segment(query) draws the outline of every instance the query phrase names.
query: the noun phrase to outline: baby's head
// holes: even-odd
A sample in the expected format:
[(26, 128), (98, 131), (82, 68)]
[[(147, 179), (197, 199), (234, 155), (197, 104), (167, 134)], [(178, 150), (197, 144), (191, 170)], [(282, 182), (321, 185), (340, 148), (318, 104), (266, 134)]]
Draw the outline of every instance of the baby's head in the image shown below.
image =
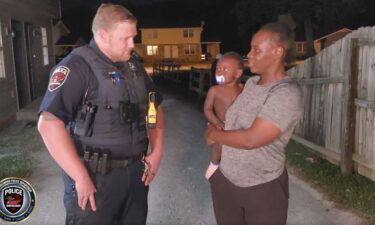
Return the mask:
[(216, 69), (215, 75), (217, 83), (220, 84), (225, 84), (233, 82), (237, 82), (238, 78), (242, 75), (243, 71), (243, 62), (241, 57), (238, 53), (234, 52), (227, 52), (221, 57), (217, 64)]

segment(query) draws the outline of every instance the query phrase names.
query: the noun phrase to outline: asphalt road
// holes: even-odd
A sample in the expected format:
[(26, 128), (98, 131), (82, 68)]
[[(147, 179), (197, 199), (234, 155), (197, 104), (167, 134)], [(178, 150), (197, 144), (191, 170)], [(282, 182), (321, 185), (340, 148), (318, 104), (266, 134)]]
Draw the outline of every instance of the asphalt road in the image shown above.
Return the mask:
[[(205, 124), (204, 118), (197, 105), (171, 96), (166, 94), (163, 105), (165, 114), (165, 151), (160, 170), (150, 188), (148, 224), (173, 225), (212, 225), (216, 224), (213, 213), (209, 183), (205, 180), (204, 175), (208, 160), (208, 152), (202, 137)], [(34, 153), (34, 157), (38, 159), (39, 163), (37, 168), (27, 180), (34, 186), (37, 194), (37, 202), (35, 210), (27, 220), (18, 224), (25, 225), (64, 225), (64, 210), (62, 200), (63, 191), (59, 168), (51, 158), (46, 150)], [(332, 203), (323, 199), (322, 195), (290, 173), (290, 203), (288, 219), (288, 225), (358, 225), (362, 223), (358, 217), (349, 212), (335, 208)]]

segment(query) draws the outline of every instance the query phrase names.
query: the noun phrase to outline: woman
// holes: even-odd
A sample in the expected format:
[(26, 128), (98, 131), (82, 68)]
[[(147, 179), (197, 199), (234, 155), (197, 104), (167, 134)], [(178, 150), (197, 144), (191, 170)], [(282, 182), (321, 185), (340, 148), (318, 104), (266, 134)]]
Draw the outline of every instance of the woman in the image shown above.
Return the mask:
[(292, 29), (281, 23), (270, 23), (263, 26), (253, 37), (251, 43), (251, 49), (248, 55), (248, 63), (252, 72), (259, 75), (248, 80), (242, 92), (228, 110), (225, 117), (226, 122), (224, 131), (216, 130), (214, 126), (209, 125), (205, 133), (205, 139), (208, 144), (219, 143), (223, 145), (222, 159), (220, 165), (220, 170), (216, 171), (210, 179), (215, 215), (219, 225), (249, 224), (254, 225), (275, 225), (286, 224), (289, 193), (288, 192), (288, 176), (285, 167), (285, 148), (303, 112), (302, 93), (298, 85), (285, 75), (285, 65), (291, 57), (294, 41)]

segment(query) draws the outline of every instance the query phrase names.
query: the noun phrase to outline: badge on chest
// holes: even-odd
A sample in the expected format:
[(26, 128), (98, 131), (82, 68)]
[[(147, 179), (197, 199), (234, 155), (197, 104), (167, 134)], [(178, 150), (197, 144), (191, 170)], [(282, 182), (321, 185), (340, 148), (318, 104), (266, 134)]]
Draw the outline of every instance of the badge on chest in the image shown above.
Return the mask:
[(110, 71), (112, 72), (108, 72), (108, 75), (114, 85), (119, 85), (121, 80), (120, 77), (120, 73), (116, 71)]

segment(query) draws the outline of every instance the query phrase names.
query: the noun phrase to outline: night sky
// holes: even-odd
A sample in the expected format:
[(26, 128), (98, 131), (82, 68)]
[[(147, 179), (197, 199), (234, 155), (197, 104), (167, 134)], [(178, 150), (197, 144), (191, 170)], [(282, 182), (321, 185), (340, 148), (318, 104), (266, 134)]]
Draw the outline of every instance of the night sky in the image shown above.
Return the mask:
[(249, 41), (252, 34), (263, 24), (271, 21), (275, 21), (280, 14), (291, 13), (296, 23), (296, 40), (305, 40), (305, 26), (307, 18), (311, 21), (314, 39), (318, 38), (324, 35), (345, 27), (353, 29), (363, 26), (375, 26), (375, 0), (369, 0), (121, 0), (104, 1), (96, 0), (62, 0), (62, 19), (73, 34), (83, 36), (87, 41), (91, 36), (91, 21), (100, 2), (112, 2), (125, 5), (138, 19), (138, 27), (155, 27), (159, 25), (165, 27), (171, 27), (181, 24), (199, 25), (201, 21), (205, 22), (203, 34), (205, 41), (222, 41), (221, 48), (222, 52), (233, 50), (245, 55), (249, 48)]

